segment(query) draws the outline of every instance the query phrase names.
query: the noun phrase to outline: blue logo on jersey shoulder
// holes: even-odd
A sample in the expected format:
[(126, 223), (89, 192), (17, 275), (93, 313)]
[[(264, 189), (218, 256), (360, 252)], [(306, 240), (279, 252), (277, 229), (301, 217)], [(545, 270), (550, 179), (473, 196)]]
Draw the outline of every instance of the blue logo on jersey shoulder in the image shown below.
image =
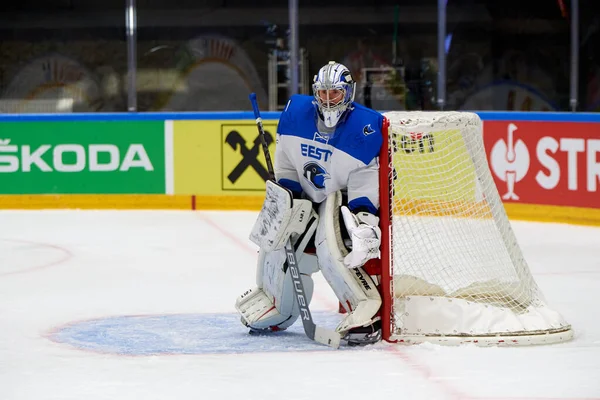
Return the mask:
[(324, 168), (315, 162), (309, 162), (304, 165), (304, 171), (303, 175), (316, 189), (321, 190), (325, 188), (325, 181), (331, 177)]
[(366, 136), (371, 134), (375, 132), (375, 131), (371, 126), (371, 124), (369, 124), (363, 127), (363, 134)]
[(311, 145), (305, 144), (301, 144), (301, 153), (303, 156), (313, 158), (319, 160), (323, 159), (326, 163), (332, 154), (331, 150), (324, 149)]

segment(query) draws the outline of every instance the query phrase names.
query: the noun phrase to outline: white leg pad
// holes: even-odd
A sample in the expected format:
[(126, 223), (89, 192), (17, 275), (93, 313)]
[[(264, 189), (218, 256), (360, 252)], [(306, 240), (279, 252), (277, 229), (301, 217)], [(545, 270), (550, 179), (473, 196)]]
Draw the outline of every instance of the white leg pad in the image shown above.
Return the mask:
[[(297, 319), (300, 313), (295, 297), (295, 291), (290, 273), (284, 270), (286, 257), (285, 249), (267, 251), (260, 249), (258, 258), (256, 282), (257, 286), (238, 297), (235, 305), (247, 325), (255, 329), (263, 329), (282, 330), (292, 325)], [(304, 287), (307, 300), (309, 304), (312, 297), (314, 285), (311, 276), (318, 268), (315, 256), (303, 253), (307, 244), (314, 233), (318, 224), (318, 216), (313, 212), (305, 233), (298, 238), (300, 242), (297, 247), (296, 254), (299, 269)]]
[(343, 333), (353, 328), (371, 324), (381, 305), (381, 298), (373, 280), (362, 268), (348, 268), (344, 266), (343, 261), (348, 252), (343, 244), (340, 229), (340, 215), (339, 210), (342, 203), (341, 194), (337, 192), (329, 195), (325, 202), (320, 205), (319, 212), (320, 219), (316, 234), (317, 255), (320, 269), (342, 305), (346, 308), (350, 308), (346, 317), (338, 324), (337, 331)]
[(269, 328), (277, 325), (282, 322), (278, 316), (280, 315), (273, 304), (261, 288), (255, 287), (256, 288), (250, 289), (240, 296), (236, 301), (235, 307), (240, 313), (244, 322), (248, 326), (253, 326), (257, 324), (257, 321), (262, 321), (259, 325), (265, 325), (264, 328)]
[[(294, 299), (295, 294), (290, 274), (286, 274), (281, 292), (276, 296), (270, 296), (261, 288), (256, 287), (247, 291), (238, 298), (235, 305), (246, 325), (257, 330), (269, 329), (274, 330), (284, 330), (293, 324), (298, 318), (300, 313), (299, 308)], [(305, 291), (306, 299), (309, 303), (312, 297), (314, 288), (313, 281), (310, 275), (301, 274), (301, 276)]]

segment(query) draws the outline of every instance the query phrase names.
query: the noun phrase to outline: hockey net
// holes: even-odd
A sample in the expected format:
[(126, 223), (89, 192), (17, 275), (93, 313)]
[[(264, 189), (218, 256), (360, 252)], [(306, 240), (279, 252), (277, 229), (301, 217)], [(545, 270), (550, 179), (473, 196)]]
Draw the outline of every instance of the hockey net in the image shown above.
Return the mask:
[(427, 341), (449, 344), (469, 342), (480, 344), (539, 344), (569, 340), (572, 336), (571, 326), (557, 312), (548, 307), (539, 288), (533, 278), (512, 230), (489, 169), (483, 144), (482, 123), (477, 114), (461, 112), (389, 112), (384, 114), (389, 122), (381, 157), (381, 190), (383, 326), (383, 337), (389, 341), (416, 343)]

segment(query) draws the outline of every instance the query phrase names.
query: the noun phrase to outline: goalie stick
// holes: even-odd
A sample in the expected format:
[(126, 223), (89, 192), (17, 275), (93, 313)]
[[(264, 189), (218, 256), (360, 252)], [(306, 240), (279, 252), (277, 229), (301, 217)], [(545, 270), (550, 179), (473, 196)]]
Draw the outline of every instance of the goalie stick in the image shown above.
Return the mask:
[[(300, 315), (306, 335), (311, 339), (319, 343), (324, 344), (337, 349), (340, 345), (341, 335), (334, 331), (325, 329), (317, 326), (314, 322), (306, 299), (304, 287), (300, 274), (294, 249), (289, 237), (284, 246), (287, 258), (286, 263), (290, 273), (296, 294), (295, 298), (300, 310)], [(255, 93), (250, 93), (249, 98), (252, 105), (262, 147), (265, 158), (270, 179), (275, 181), (275, 175), (261, 118)]]

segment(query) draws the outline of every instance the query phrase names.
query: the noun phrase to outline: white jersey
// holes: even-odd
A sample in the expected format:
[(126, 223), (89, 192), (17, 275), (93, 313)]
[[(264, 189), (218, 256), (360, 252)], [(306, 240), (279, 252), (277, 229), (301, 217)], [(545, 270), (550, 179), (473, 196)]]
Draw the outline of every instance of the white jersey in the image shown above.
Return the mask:
[(293, 95), (280, 118), (277, 131), (277, 143), (275, 155), (275, 171), (276, 179), (280, 184), (297, 193), (302, 193), (313, 202), (320, 203), (331, 193), (340, 190), (348, 195), (348, 207), (353, 211), (360, 209), (375, 214), (379, 207), (379, 154), (382, 143), (382, 129), (384, 118), (382, 114), (355, 103), (352, 104), (353, 110), (349, 111), (345, 119), (336, 126), (335, 132), (325, 135), (318, 132), (317, 113), (312, 96)]

